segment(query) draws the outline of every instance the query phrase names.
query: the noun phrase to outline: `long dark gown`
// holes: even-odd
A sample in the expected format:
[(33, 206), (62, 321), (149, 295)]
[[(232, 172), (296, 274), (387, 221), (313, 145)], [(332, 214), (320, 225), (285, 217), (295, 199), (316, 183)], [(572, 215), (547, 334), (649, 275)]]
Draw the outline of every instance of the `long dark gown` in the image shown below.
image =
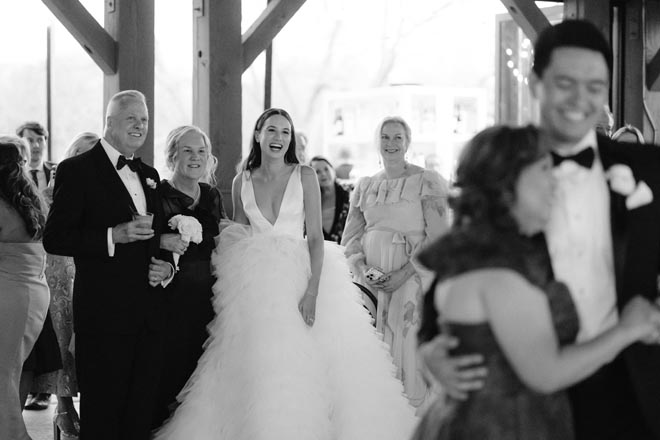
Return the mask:
[[(493, 440), (569, 440), (574, 438), (571, 410), (566, 393), (541, 394), (532, 390), (522, 383), (506, 358), (488, 323), (471, 324), (446, 322), (441, 330), (457, 337), (460, 343), (450, 354), (455, 355), (479, 353), (483, 355), (488, 372), (482, 389), (470, 393), (468, 399), (462, 402), (451, 400), (436, 403), (420, 423), (426, 433), (419, 437), (428, 440), (466, 440), (470, 439)], [(419, 258), (422, 263), (435, 270), (438, 277), (436, 282), (473, 270), (487, 268), (503, 268), (513, 270), (544, 291), (547, 296), (557, 338), (561, 345), (573, 343), (579, 329), (579, 321), (573, 301), (565, 284), (552, 279), (550, 264), (542, 235), (531, 239), (515, 234), (484, 228), (473, 227), (451, 232), (428, 248)], [(434, 305), (434, 288), (430, 289), (425, 300), (424, 320), (420, 334), (420, 341), (430, 340), (440, 330), (436, 325), (438, 313)]]
[[(160, 186), (162, 200), (166, 221), (178, 214), (195, 217), (202, 225), (203, 233), (203, 240), (199, 245), (191, 241), (186, 251), (178, 261), (179, 270), (166, 289), (166, 293), (169, 297), (166, 326), (164, 333), (164, 351), (161, 363), (161, 378), (154, 427), (159, 426), (168, 416), (176, 401), (176, 397), (195, 369), (197, 362), (203, 351), (203, 345), (208, 336), (206, 328), (214, 316), (211, 300), (213, 294), (212, 289), (215, 279), (211, 272), (210, 258), (215, 245), (215, 238), (219, 232), (219, 221), (226, 217), (219, 189), (200, 182), (200, 198), (198, 203), (192, 210), (193, 199), (179, 191), (164, 180)], [(164, 225), (163, 231), (170, 230), (169, 226)]]

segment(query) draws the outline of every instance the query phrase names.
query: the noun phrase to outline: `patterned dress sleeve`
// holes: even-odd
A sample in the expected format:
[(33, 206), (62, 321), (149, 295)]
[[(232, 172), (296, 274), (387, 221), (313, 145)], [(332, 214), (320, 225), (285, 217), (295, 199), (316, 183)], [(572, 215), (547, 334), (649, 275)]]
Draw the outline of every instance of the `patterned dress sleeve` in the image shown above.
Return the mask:
[(449, 228), (448, 207), (447, 199), (449, 190), (447, 181), (435, 171), (427, 170), (423, 173), (422, 191), (421, 200), (425, 226), (426, 237), (424, 244), (431, 242), (446, 232)]
[(355, 275), (359, 275), (361, 266), (365, 264), (365, 257), (362, 245), (362, 238), (365, 232), (366, 222), (364, 215), (360, 207), (360, 200), (367, 185), (365, 181), (369, 178), (364, 178), (359, 181), (351, 196), (350, 206), (343, 234), (342, 233), (341, 245), (345, 246), (345, 254), (352, 272)]

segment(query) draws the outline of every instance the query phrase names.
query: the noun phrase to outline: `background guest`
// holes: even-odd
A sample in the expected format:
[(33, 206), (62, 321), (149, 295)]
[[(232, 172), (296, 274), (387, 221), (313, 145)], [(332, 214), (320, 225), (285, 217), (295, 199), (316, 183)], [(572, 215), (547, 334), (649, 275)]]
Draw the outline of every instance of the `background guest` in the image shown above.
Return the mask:
[[(51, 294), (49, 313), (52, 320), (62, 360), (62, 368), (56, 372), (42, 375), (36, 377), (32, 389), (38, 396), (44, 393), (57, 395), (57, 407), (54, 422), (54, 429), (60, 433), (60, 437), (64, 440), (75, 438), (79, 433), (79, 417), (73, 403), (73, 397), (78, 394), (74, 357), (70, 350), (73, 346), (73, 282), (75, 275), (75, 266), (72, 257), (48, 254), (47, 259), (46, 275)], [(65, 153), (65, 159), (72, 157), (90, 150), (100, 138), (94, 133), (85, 132), (76, 136), (68, 147)], [(54, 171), (48, 187), (44, 192), (47, 201), (52, 202), (52, 191), (57, 174)]]
[(45, 160), (47, 146), (47, 142), (49, 134), (47, 129), (43, 125), (38, 122), (30, 121), (23, 124), (17, 128), (16, 134), (27, 141), (30, 149), (30, 160), (28, 164), (29, 172), (32, 179), (40, 191), (43, 191), (49, 184), (55, 163), (51, 162)]
[(20, 138), (1, 136), (0, 142), (0, 293), (0, 363), (0, 439), (24, 440), (29, 439), (22, 416), (23, 401), (20, 397), (19, 387), (22, 365), (37, 339), (47, 314), (49, 293), (44, 272), (46, 255), (40, 242), (46, 218), (45, 206), (35, 185), (25, 172), (24, 165), (28, 160), (27, 147)]
[[(45, 410), (50, 404), (50, 393), (39, 392), (38, 388), (34, 387), (33, 382), (34, 377), (49, 375), (54, 376), (63, 365), (57, 349), (57, 339), (53, 327), (50, 312), (46, 318), (41, 332), (23, 367), (21, 393), (23, 397), (28, 391), (32, 393), (27, 398), (25, 409), (32, 410)], [(38, 122), (30, 121), (23, 124), (17, 128), (16, 134), (27, 142), (30, 152), (30, 159), (27, 165), (31, 179), (42, 193), (47, 189), (55, 168), (55, 164), (44, 160), (47, 146), (48, 132), (46, 128)]]
[(316, 172), (321, 191), (322, 213), (322, 218), (324, 239), (340, 243), (349, 209), (350, 205), (350, 187), (338, 184), (334, 168), (330, 162), (324, 157), (320, 156), (315, 156), (310, 161), (310, 165)]
[(203, 344), (208, 336), (206, 328), (214, 316), (211, 300), (213, 294), (211, 289), (215, 281), (210, 264), (211, 254), (215, 246), (214, 238), (219, 234), (219, 220), (226, 218), (220, 191), (214, 185), (214, 171), (217, 166), (217, 160), (212, 154), (212, 148), (208, 136), (198, 127), (188, 125), (179, 127), (171, 131), (167, 137), (165, 150), (167, 166), (174, 173), (169, 180), (163, 180), (159, 189), (164, 211), (162, 231), (172, 231), (167, 223), (172, 217), (179, 214), (196, 218), (202, 226), (203, 240), (200, 244), (183, 242), (179, 233), (166, 232), (160, 236), (161, 249), (179, 254), (178, 271), (166, 290), (168, 295), (167, 326), (164, 335), (164, 352), (156, 415), (154, 425), (158, 426), (165, 420), (176, 401), (176, 397), (194, 370), (203, 351)]
[[(378, 307), (376, 325), (390, 347), (398, 375), (413, 406), (418, 407), (423, 405), (430, 393), (418, 367), (416, 356), (416, 332), (420, 321), (421, 295), (431, 282), (430, 274), (415, 267), (411, 259), (422, 245), (438, 236), (447, 229), (447, 184), (437, 173), (408, 163), (405, 157), (411, 142), (411, 131), (407, 123), (400, 117), (387, 117), (378, 126), (377, 132), (379, 151), (385, 169), (373, 176), (361, 179), (354, 190), (349, 213), (342, 239), (356, 282), (368, 286), (377, 293)], [(375, 277), (367, 277), (368, 272), (373, 272), (372, 268), (383, 274)]]

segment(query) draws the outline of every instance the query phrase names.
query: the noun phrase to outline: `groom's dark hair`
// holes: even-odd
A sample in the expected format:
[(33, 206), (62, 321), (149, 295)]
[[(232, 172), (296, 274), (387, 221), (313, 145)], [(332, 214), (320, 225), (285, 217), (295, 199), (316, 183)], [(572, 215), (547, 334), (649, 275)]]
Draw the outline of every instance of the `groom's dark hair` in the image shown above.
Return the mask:
[(285, 163), (300, 163), (296, 155), (296, 139), (294, 126), (291, 116), (285, 110), (278, 108), (269, 108), (262, 113), (257, 120), (253, 131), (251, 135), (252, 136), (250, 152), (245, 164), (245, 170), (250, 171), (261, 166), (261, 148), (259, 143), (256, 139), (256, 133), (261, 131), (267, 119), (274, 115), (280, 115), (287, 119), (291, 127), (291, 131), (290, 136), (291, 138), (289, 146), (284, 158)]
[(592, 23), (585, 20), (569, 19), (552, 26), (545, 28), (539, 35), (534, 45), (534, 54), (533, 71), (540, 79), (550, 63), (552, 53), (555, 49), (563, 47), (572, 47), (592, 50), (602, 54), (607, 64), (610, 76), (612, 72), (612, 51), (610, 45), (600, 30)]

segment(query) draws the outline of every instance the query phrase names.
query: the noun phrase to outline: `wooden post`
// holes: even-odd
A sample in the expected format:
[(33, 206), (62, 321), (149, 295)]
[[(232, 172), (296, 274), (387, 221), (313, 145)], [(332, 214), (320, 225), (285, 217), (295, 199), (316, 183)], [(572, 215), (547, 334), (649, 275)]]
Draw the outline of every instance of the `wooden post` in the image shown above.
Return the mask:
[(116, 55), (117, 69), (116, 73), (105, 74), (104, 81), (104, 112), (110, 97), (119, 91), (133, 89), (138, 90), (146, 96), (150, 119), (148, 135), (144, 145), (136, 153), (147, 163), (153, 165), (154, 161), (154, 148), (153, 135), (156, 123), (154, 112), (155, 105), (154, 98), (154, 61), (155, 57), (154, 16), (154, 0), (105, 0), (105, 29), (116, 42), (117, 51)]
[(525, 34), (532, 42), (536, 41), (538, 35), (542, 30), (550, 25), (549, 21), (538, 7), (533, 0), (501, 0), (511, 16), (518, 26), (522, 29)]
[(218, 186), (222, 193), (227, 211), (231, 216), (231, 186), (237, 164), (241, 161), (242, 145), (242, 92), (241, 79), (243, 71), (243, 57), (241, 39), (241, 0), (194, 0), (193, 7), (194, 58), (193, 65), (193, 123), (205, 131), (211, 139), (214, 154), (218, 159), (219, 165), (216, 171)]

